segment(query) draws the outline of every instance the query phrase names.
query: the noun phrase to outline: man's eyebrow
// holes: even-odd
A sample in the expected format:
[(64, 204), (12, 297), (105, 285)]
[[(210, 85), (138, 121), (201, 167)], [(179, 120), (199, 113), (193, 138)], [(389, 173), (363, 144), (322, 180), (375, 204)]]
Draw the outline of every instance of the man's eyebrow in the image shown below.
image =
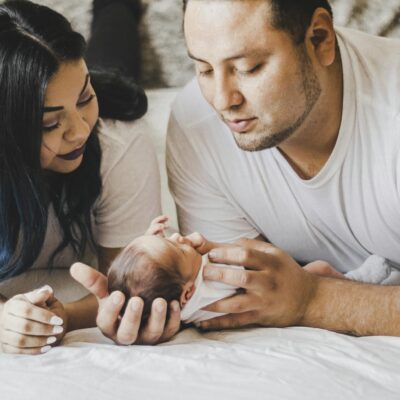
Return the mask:
[[(44, 112), (51, 112), (63, 110), (65, 108), (62, 106), (54, 106), (50, 107), (44, 107), (43, 113)], [(82, 89), (79, 95), (79, 97), (83, 94), (86, 89), (89, 82), (89, 79), (90, 77), (88, 72), (85, 77), (85, 81)]]
[[(258, 57), (262, 55), (261, 52), (255, 51), (251, 51), (253, 52), (243, 53), (243, 52), (236, 55), (234, 55), (224, 59), (223, 61), (229, 61), (246, 58), (249, 57)], [(188, 51), (188, 57), (196, 61), (198, 61), (204, 63), (208, 63), (208, 62), (197, 57), (192, 54)]]

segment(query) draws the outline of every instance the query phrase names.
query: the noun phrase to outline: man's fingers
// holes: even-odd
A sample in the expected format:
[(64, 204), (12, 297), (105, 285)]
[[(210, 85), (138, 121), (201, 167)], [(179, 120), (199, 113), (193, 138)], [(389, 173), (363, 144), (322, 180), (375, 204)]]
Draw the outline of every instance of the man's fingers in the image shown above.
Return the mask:
[(230, 329), (242, 327), (254, 324), (256, 321), (256, 312), (247, 312), (242, 314), (230, 314), (219, 317), (214, 318), (206, 321), (201, 322), (200, 327), (204, 330), (213, 330)]
[(116, 338), (118, 343), (122, 345), (129, 345), (134, 343), (137, 339), (140, 326), (142, 313), (143, 309), (143, 300), (138, 297), (134, 297), (129, 300), (125, 312), (120, 322), (118, 329)]
[(258, 251), (250, 248), (234, 246), (227, 246), (224, 247), (212, 249), (209, 254), (209, 258), (212, 262), (231, 265), (236, 265), (243, 266), (248, 269), (257, 270), (262, 270), (269, 266), (272, 267), (275, 265), (275, 258), (273, 255)]
[(203, 275), (204, 279), (209, 280), (221, 282), (237, 287), (247, 289), (252, 287), (257, 280), (257, 276), (256, 272), (242, 269), (237, 269), (227, 268), (219, 266), (206, 265), (203, 271)]
[(161, 342), (165, 342), (169, 340), (179, 331), (181, 318), (180, 317), (180, 309), (179, 302), (174, 300), (169, 304), (170, 312), (170, 317), (166, 325), (163, 333), (160, 339), (158, 340)]
[(149, 320), (147, 324), (142, 331), (140, 339), (140, 343), (145, 344), (152, 345), (158, 343), (164, 331), (164, 329), (166, 318), (167, 303), (163, 298), (158, 298), (153, 301), (152, 306), (151, 312)]
[(81, 263), (74, 263), (70, 269), (70, 273), (73, 278), (87, 289), (98, 298), (102, 299), (108, 296), (108, 288), (107, 279), (104, 275), (92, 268), (85, 264)]
[(214, 312), (229, 314), (231, 313), (234, 314), (242, 313), (254, 310), (254, 305), (256, 300), (249, 294), (238, 294), (218, 301), (207, 306), (203, 310)]
[(125, 299), (124, 294), (118, 291), (116, 291), (112, 293), (111, 292), (110, 296), (99, 301), (99, 307), (96, 321), (97, 325), (104, 335), (113, 339), (114, 340), (116, 335), (119, 319), (119, 315), (123, 306)]
[(255, 239), (242, 238), (236, 241), (235, 242), (235, 246), (236, 245), (253, 249), (261, 252), (265, 252), (267, 253), (274, 249), (276, 249), (276, 247), (270, 243)]

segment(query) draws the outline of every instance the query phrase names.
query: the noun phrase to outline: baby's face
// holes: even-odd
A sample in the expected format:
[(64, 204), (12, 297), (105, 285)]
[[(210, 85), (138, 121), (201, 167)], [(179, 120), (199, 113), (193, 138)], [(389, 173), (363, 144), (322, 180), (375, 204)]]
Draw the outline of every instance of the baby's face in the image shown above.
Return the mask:
[(136, 239), (132, 242), (140, 246), (145, 251), (155, 260), (161, 264), (165, 264), (166, 265), (173, 263), (177, 265), (182, 276), (185, 281), (194, 281), (198, 273), (201, 266), (202, 258), (200, 254), (194, 249), (189, 241), (184, 239), (179, 234), (175, 234), (168, 238), (165, 238), (157, 236), (142, 236)]

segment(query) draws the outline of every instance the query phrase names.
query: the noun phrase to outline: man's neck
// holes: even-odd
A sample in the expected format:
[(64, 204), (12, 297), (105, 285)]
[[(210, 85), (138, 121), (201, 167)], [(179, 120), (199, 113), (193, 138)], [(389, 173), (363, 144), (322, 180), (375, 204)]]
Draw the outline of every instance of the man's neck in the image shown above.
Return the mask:
[(338, 137), (341, 124), (343, 104), (343, 82), (342, 65), (339, 58), (332, 67), (321, 97), (305, 122), (301, 130), (277, 147), (300, 178), (305, 179), (311, 179), (316, 176), (327, 162), (334, 149)]

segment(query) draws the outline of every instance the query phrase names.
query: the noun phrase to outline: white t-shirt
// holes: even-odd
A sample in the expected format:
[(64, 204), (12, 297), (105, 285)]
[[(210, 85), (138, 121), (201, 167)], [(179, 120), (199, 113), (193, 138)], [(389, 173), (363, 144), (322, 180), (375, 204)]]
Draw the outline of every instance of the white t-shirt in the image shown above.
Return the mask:
[[(119, 248), (125, 246), (136, 237), (142, 235), (149, 225), (152, 219), (161, 213), (159, 169), (154, 149), (144, 120), (140, 120), (129, 123), (108, 120), (101, 122), (99, 129), (99, 138), (102, 151), (101, 171), (102, 185), (102, 191), (93, 208), (92, 225), (95, 239), (99, 246), (110, 248)], [(69, 277), (68, 269), (74, 261), (78, 261), (71, 248), (67, 248), (56, 257), (54, 269), (50, 272), (47, 267), (49, 258), (61, 240), (60, 227), (51, 207), (49, 213), (49, 219), (46, 236), (42, 251), (33, 266), (23, 274), (0, 283), (0, 294), (9, 297), (18, 293), (23, 293), (46, 284), (52, 285), (57, 297), (61, 299), (69, 298), (77, 284)], [(81, 260), (93, 266), (97, 265), (96, 257), (89, 250)]]
[(203, 97), (195, 80), (188, 84), (173, 103), (167, 140), (167, 164), (170, 187), (176, 201), (181, 234), (199, 231), (212, 241), (230, 242), (242, 237), (255, 237), (260, 234), (302, 263), (322, 259), (343, 272), (358, 268), (372, 253), (388, 260), (394, 265), (400, 265), (400, 41), (371, 36), (357, 31), (342, 28), (336, 30), (343, 63), (344, 81), (343, 112), (341, 126), (336, 145), (328, 161), (318, 175), (309, 180), (302, 180), (276, 148), (255, 152), (246, 152), (238, 148), (230, 131)]
[(205, 307), (219, 300), (230, 296), (236, 294), (236, 288), (230, 285), (224, 283), (208, 281), (203, 279), (203, 270), (205, 265), (213, 265), (222, 268), (239, 268), (243, 269), (243, 267), (233, 266), (232, 265), (228, 266), (219, 264), (210, 263), (207, 254), (202, 257), (202, 264), (195, 281), (195, 291), (193, 295), (181, 310), (181, 320), (185, 323), (191, 323), (198, 324), (203, 321), (219, 316), (224, 315), (223, 313), (219, 313), (202, 310)]

